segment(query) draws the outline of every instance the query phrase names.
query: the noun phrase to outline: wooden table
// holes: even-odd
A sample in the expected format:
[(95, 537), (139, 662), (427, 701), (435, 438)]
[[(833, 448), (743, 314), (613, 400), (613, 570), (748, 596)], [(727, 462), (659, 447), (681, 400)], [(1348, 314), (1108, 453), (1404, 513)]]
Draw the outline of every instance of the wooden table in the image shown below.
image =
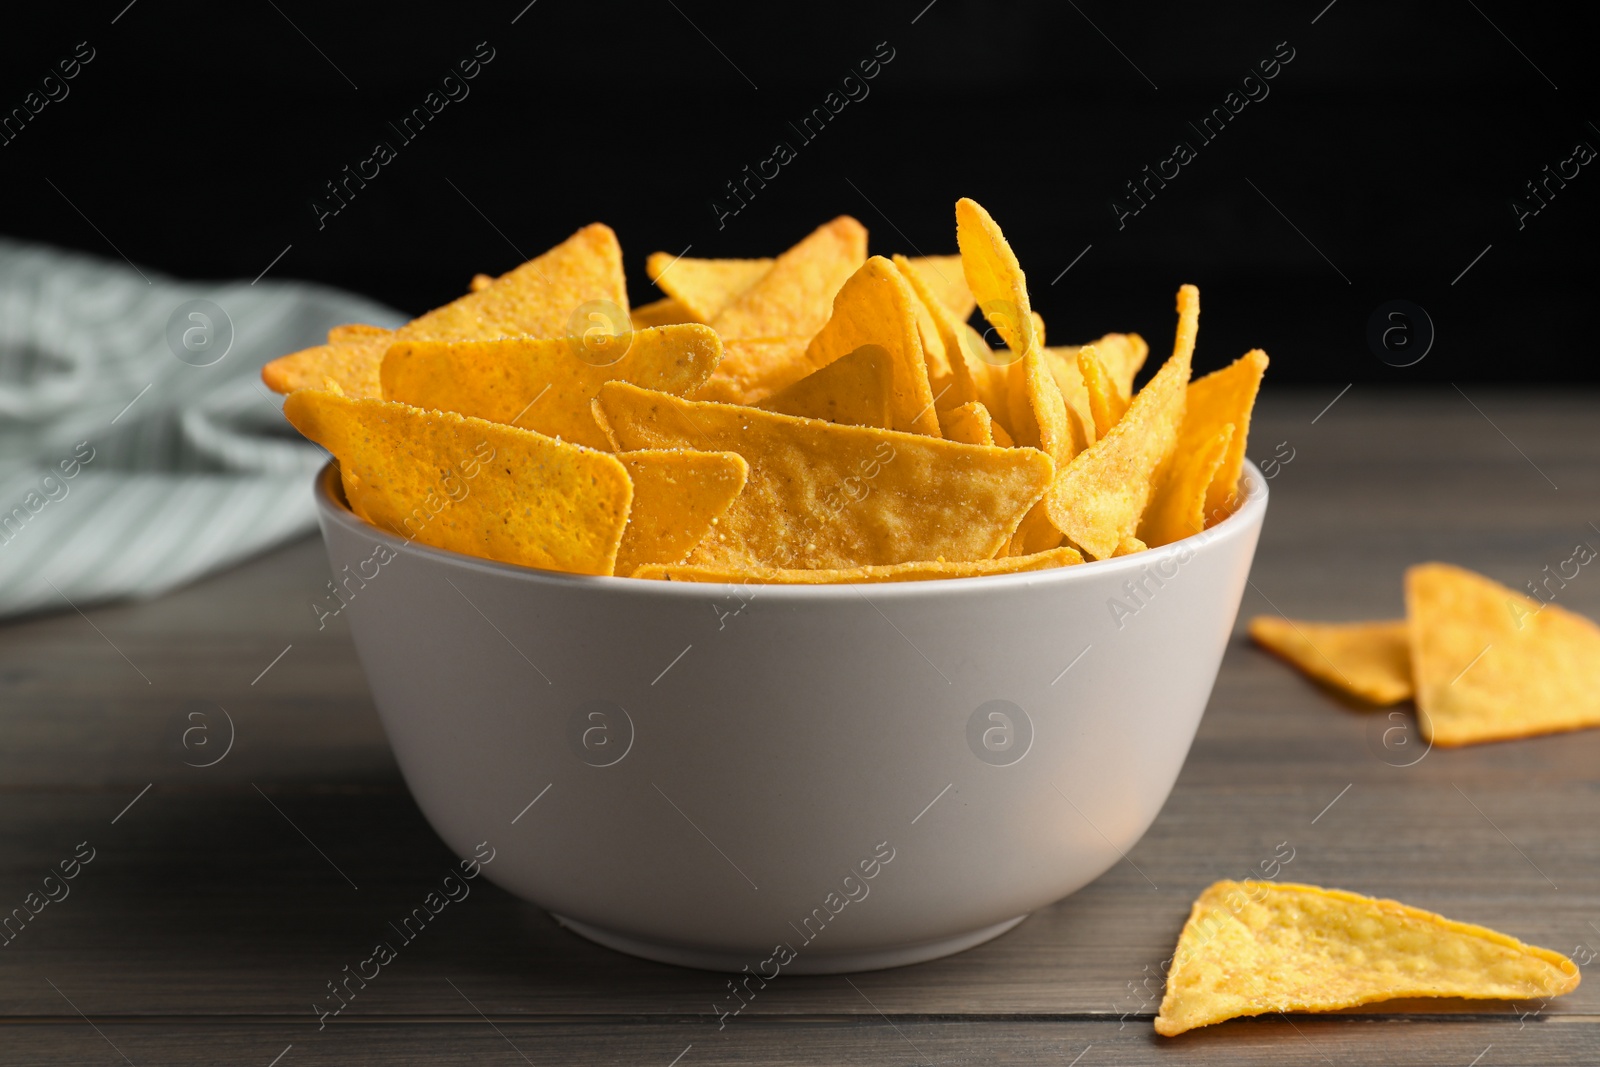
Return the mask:
[[(1600, 979), (1548, 1005), (1426, 1000), (1352, 1013), (1239, 1020), (1165, 1041), (1149, 1024), (1162, 987), (1156, 975), (1198, 890), (1293, 849), (1280, 877), (1394, 897), (1575, 955), (1600, 944), (1600, 731), (1431, 753), (1384, 730), (1411, 722), (1346, 706), (1242, 641), (1232, 644), (1186, 768), (1161, 817), (1124, 864), (994, 942), (937, 963), (845, 977), (786, 977), (720, 1031), (710, 1005), (724, 992), (721, 976), (633, 960), (590, 944), (485, 881), (439, 919), (324, 1029), (312, 1009), (344, 966), (364, 957), (388, 920), (420, 901), (452, 859), (407, 795), (384, 740), (347, 634), (337, 619), (319, 633), (310, 606), (327, 576), (320, 542), (309, 539), (157, 601), (63, 612), (6, 626), (0, 639), (0, 909), (17, 906), (86, 841), (94, 860), (0, 952), (0, 1063), (485, 1064), (604, 1062), (702, 1067), (716, 1063), (1216, 1063), (1593, 1064), (1600, 1061)], [(1429, 558), (1460, 562), (1517, 587), (1600, 535), (1600, 398), (1592, 394), (1398, 393), (1357, 386), (1324, 411), (1337, 389), (1271, 392), (1257, 416), (1251, 454), (1293, 456), (1275, 472), (1268, 522), (1240, 619), (1268, 611), (1325, 619), (1397, 617), (1403, 566)], [(1600, 570), (1584, 569), (1559, 602), (1600, 617)]]

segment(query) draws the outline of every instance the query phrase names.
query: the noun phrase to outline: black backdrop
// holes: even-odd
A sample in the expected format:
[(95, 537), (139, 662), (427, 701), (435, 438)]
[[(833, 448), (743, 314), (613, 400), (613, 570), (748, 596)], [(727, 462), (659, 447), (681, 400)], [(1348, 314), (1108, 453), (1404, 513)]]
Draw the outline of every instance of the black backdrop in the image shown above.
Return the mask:
[[(594, 219), (610, 223), (622, 237), (635, 302), (654, 298), (642, 261), (654, 249), (708, 256), (771, 255), (839, 212), (861, 219), (877, 252), (953, 252), (953, 201), (964, 194), (983, 202), (1009, 232), (1055, 343), (1133, 328), (1164, 344), (1176, 285), (1193, 280), (1205, 293), (1199, 366), (1216, 366), (1254, 345), (1268, 349), (1277, 382), (1595, 381), (1593, 261), (1600, 169), (1573, 156), (1579, 143), (1600, 148), (1590, 25), (1502, 0), (1397, 6), (1352, 0), (1200, 5), (895, 0), (834, 5), (655, 0), (637, 5), (545, 0), (409, 8), (264, 0), (219, 4), (119, 0), (9, 16), (0, 44), (0, 110), (58, 97), (8, 128), (0, 153), (1, 232), (87, 250), (190, 278), (257, 277), (298, 277), (349, 287), (415, 313), (459, 294), (475, 271), (499, 273)], [(1424, 308), (1437, 336), (1419, 363), (1429, 328), (1408, 310), (1383, 360), (1368, 339), (1374, 312), (1395, 299)], [(323, 184), (361, 166), (381, 139), (395, 152), (335, 215)], [(762, 166), (780, 140), (795, 152), (735, 215), (724, 184)], [(433, 93), (441, 108), (409, 143), (391, 127)], [(1145, 180), (1145, 166), (1173, 175), (1135, 215), (1124, 182)], [(790, 125), (830, 100), (840, 109), (809, 143)], [(1192, 125), (1218, 107), (1229, 121), (1209, 142)], [(490, 49), (471, 80), (441, 80)], [(1195, 151), (1189, 162), (1164, 164), (1180, 140)], [(893, 52), (865, 81), (859, 63)], [(1525, 188), (1544, 180), (1542, 210)]]

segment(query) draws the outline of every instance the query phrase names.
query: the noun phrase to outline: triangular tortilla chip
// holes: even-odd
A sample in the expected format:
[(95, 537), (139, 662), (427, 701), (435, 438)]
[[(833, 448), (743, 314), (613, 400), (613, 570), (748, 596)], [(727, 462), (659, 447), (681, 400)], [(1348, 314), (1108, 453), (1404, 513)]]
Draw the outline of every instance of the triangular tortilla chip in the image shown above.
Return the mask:
[(1197, 898), (1179, 939), (1154, 1030), (1165, 1037), (1236, 1017), (1285, 1012), (1328, 1011), (1397, 998), (1444, 997), (1511, 1000), (1551, 997), (1575, 990), (1581, 980), (1577, 965), (1559, 953), (1525, 944), (1509, 936), (1392, 901), (1307, 885), (1258, 881), (1218, 881)]
[(1094, 346), (1089, 344), (1078, 351), (1077, 360), (1094, 428), (1095, 439), (1105, 436), (1126, 411), (1131, 398), (1119, 392), (1104, 362), (1100, 359)]
[(810, 337), (786, 337), (736, 340), (723, 340), (723, 358), (708, 381), (694, 395), (695, 399), (738, 404), (755, 404), (821, 368), (806, 358)]
[(756, 405), (765, 410), (841, 424), (890, 428), (891, 422), (893, 359), (881, 346), (867, 344), (825, 366)]
[[(910, 257), (906, 263), (920, 284), (919, 293), (924, 289), (935, 298), (939, 306), (946, 308), (957, 321), (964, 321), (970, 317), (977, 303), (967, 284), (960, 254), (939, 256)], [(898, 266), (904, 257), (897, 255), (894, 258)]]
[(630, 319), (634, 329), (642, 329), (701, 321), (673, 298), (668, 297), (631, 309)]
[(839, 568), (927, 559), (959, 561), (992, 558), (1007, 544), (1013, 529), (1049, 483), (1052, 466), (1047, 456), (1032, 450), (963, 445), (918, 435), (797, 418), (738, 406), (690, 401), (612, 381), (601, 388), (600, 407), (622, 448), (682, 448), (739, 452), (751, 464), (747, 486), (711, 535), (690, 556), (689, 563), (749, 566)]
[(1340, 623), (1319, 623), (1268, 616), (1258, 616), (1249, 621), (1249, 634), (1258, 644), (1316, 680), (1375, 705), (1387, 705), (1411, 698), (1414, 693), (1408, 627), (1405, 620)]
[(1137, 533), (1138, 522), (1151, 495), (1153, 475), (1174, 449), (1182, 420), (1199, 313), (1199, 291), (1187, 284), (1178, 293), (1179, 324), (1172, 357), (1133, 399), (1128, 410), (1107, 435), (1078, 455), (1057, 476), (1047, 499), (1052, 522), (1075, 544), (1096, 560), (1110, 556), (1123, 538)]
[(1170, 461), (1158, 476), (1158, 484), (1139, 522), (1137, 537), (1149, 546), (1161, 546), (1201, 532), (1205, 529), (1207, 488), (1213, 481), (1228, 452), (1234, 436), (1234, 426), (1226, 424), (1208, 440), (1196, 443), (1186, 451), (1182, 438)]
[(987, 409), (979, 402), (974, 401), (938, 412), (943, 436), (947, 439), (967, 444), (994, 445), (993, 421)]
[(329, 344), (338, 344), (363, 341), (378, 337), (386, 337), (392, 334), (392, 330), (366, 324), (345, 324), (331, 327), (326, 338)]
[(1410, 567), (1406, 575), (1406, 602), (1419, 717), (1425, 736), (1445, 747), (1600, 726), (1600, 629), (1594, 622), (1551, 603), (1542, 603), (1467, 570), (1439, 562)]
[(643, 565), (677, 564), (689, 554), (728, 509), (745, 484), (748, 473), (747, 461), (735, 453), (655, 450), (639, 450), (618, 455), (627, 470), (633, 486), (632, 504), (615, 561), (615, 573), (626, 577)]
[(654, 389), (681, 394), (694, 391), (706, 382), (720, 358), (721, 346), (713, 330), (700, 324), (682, 324), (625, 333), (607, 339), (604, 347), (586, 347), (584, 338), (508, 338), (492, 341), (396, 341), (382, 362), (381, 379), (384, 397), (422, 408), (444, 410), (520, 427), (596, 449), (609, 450), (608, 442), (593, 418), (589, 404), (606, 380), (623, 380)]
[(619, 245), (611, 228), (599, 223), (587, 226), (556, 247), (495, 280), (488, 288), (470, 293), (387, 334), (375, 334), (303, 350), (270, 362), (261, 370), (264, 383), (279, 393), (321, 386), (326, 378), (334, 378), (349, 397), (381, 397), (379, 369), (390, 340), (487, 340), (513, 335), (556, 337), (585, 332), (574, 328), (573, 316), (585, 304), (595, 304), (601, 317), (619, 317), (624, 321), (608, 322), (609, 333), (625, 330), (628, 304)]
[(831, 313), (834, 294), (866, 260), (867, 232), (858, 221), (843, 215), (820, 228), (777, 258), (764, 275), (728, 303), (710, 322), (726, 342), (733, 339), (800, 336), (810, 337), (823, 327)]
[(340, 396), (330, 392), (300, 389), (285, 399), (284, 414), (298, 430), (336, 456), (347, 499), (354, 513), (375, 526), (426, 545), (508, 563), (583, 574), (611, 575), (633, 494), (626, 469), (614, 456), (558, 441), (530, 431), (447, 412), (428, 412), (397, 402)]
[(749, 289), (769, 271), (775, 261), (771, 259), (698, 259), (673, 256), (664, 252), (655, 252), (647, 259), (646, 270), (651, 279), (692, 316), (692, 321), (710, 323), (737, 297)]
[(1025, 354), (1036, 342), (1036, 329), (1020, 264), (997, 224), (984, 208), (969, 198), (961, 198), (956, 205), (957, 235), (965, 277), (981, 311), (1009, 349)]
[(1234, 511), (1239, 501), (1238, 484), (1244, 460), (1251, 414), (1260, 383), (1269, 361), (1265, 353), (1259, 349), (1251, 351), (1228, 366), (1191, 382), (1187, 391), (1186, 410), (1177, 448), (1180, 454), (1214, 437), (1222, 425), (1234, 425), (1232, 440), (1207, 492), (1205, 504), (1206, 525), (1211, 526)]
[(1062, 544), (1063, 535), (1050, 520), (1042, 499), (1026, 515), (1013, 535), (1008, 550), (1008, 555), (1013, 557), (1026, 556), (1053, 549)]
[(930, 580), (993, 575), (1042, 570), (1082, 563), (1082, 556), (1070, 547), (1031, 555), (962, 562), (916, 561), (892, 565), (866, 566), (844, 569), (788, 569), (761, 567), (743, 569), (712, 565), (646, 566), (633, 573), (634, 577), (674, 581), (709, 582), (749, 585), (774, 584), (859, 584)]
[(874, 255), (845, 282), (834, 299), (832, 315), (807, 348), (806, 359), (821, 367), (867, 344), (877, 345), (888, 352), (893, 361), (892, 419), (895, 429), (938, 437), (940, 433), (916, 316), (917, 298), (893, 262)]
[[(932, 351), (928, 348), (927, 333), (930, 325), (938, 340), (938, 351), (942, 357), (942, 367), (951, 377), (935, 389), (936, 409), (941, 411), (979, 400), (975, 375), (986, 374), (986, 370), (973, 371), (971, 364), (977, 355), (965, 347), (964, 324), (941, 300), (927, 283), (924, 271), (918, 269), (912, 259), (898, 255), (894, 259), (895, 264), (917, 298), (919, 327), (926, 352)], [(929, 365), (930, 388), (941, 372), (930, 358)], [(953, 260), (959, 269), (959, 257), (940, 257)]]

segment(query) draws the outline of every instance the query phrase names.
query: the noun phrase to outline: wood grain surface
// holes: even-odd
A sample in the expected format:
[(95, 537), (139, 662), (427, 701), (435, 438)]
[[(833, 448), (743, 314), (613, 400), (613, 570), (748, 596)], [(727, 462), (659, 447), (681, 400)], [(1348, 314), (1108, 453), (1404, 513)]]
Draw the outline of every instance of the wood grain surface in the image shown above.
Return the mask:
[[(1569, 953), (1600, 949), (1600, 730), (1429, 753), (1408, 712), (1361, 711), (1235, 638), (1187, 765), (1160, 818), (1124, 864), (988, 945), (926, 965), (843, 977), (785, 977), (721, 1029), (710, 1005), (725, 993), (720, 976), (635, 960), (594, 946), (482, 880), (323, 1028), (312, 1007), (344, 965), (364, 955), (392, 915), (411, 908), (451, 860), (400, 782), (342, 621), (319, 630), (311, 605), (328, 577), (320, 542), (312, 538), (155, 601), (65, 611), (0, 626), (0, 911), (16, 906), (85, 841), (95, 858), (0, 954), (0, 1064), (133, 1063), (452, 1063), (1037, 1063), (1600, 1063), (1600, 979), (1548, 1004), (1440, 1001), (1377, 1005), (1357, 1012), (1230, 1022), (1167, 1041), (1150, 1032), (1160, 973), (1193, 897), (1215, 878), (1239, 877), (1283, 848), (1294, 850), (1280, 877), (1396, 898)], [(1600, 397), (1583, 393), (1403, 392), (1336, 388), (1264, 396), (1249, 447), (1259, 464), (1278, 454), (1267, 523), (1236, 633), (1255, 612), (1334, 620), (1400, 616), (1403, 567), (1430, 558), (1460, 563), (1519, 588), (1582, 541), (1600, 546)], [(1585, 569), (1560, 592), (1559, 604), (1600, 618), (1600, 570)]]

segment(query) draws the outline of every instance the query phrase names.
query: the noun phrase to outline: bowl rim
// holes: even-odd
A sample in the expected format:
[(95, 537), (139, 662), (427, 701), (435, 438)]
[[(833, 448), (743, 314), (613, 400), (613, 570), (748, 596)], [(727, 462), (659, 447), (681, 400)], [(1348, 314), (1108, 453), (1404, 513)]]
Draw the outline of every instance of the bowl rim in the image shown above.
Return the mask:
[(586, 587), (597, 595), (672, 597), (705, 597), (709, 591), (736, 588), (760, 589), (760, 597), (800, 601), (866, 598), (862, 586), (871, 586), (874, 600), (966, 595), (1045, 584), (1064, 584), (1096, 577), (1107, 577), (1207, 549), (1214, 541), (1234, 539), (1262, 526), (1269, 495), (1267, 480), (1252, 461), (1246, 459), (1240, 476), (1245, 491), (1236, 510), (1214, 526), (1186, 538), (1134, 554), (1041, 570), (897, 582), (806, 584), (669, 581), (616, 576), (580, 575), (491, 560), (422, 544), (392, 534), (356, 516), (345, 500), (335, 460), (331, 459), (315, 475), (314, 493), (317, 510), (325, 531), (330, 522), (364, 538), (373, 538), (401, 553), (415, 553), (447, 565), (534, 585), (570, 589)]

